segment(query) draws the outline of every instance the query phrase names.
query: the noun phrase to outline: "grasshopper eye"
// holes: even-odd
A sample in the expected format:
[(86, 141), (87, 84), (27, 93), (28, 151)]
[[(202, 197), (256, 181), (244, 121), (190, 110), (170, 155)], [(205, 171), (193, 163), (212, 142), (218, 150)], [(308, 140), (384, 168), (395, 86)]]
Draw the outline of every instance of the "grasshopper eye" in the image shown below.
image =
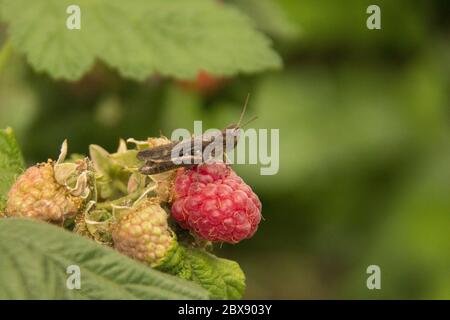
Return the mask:
[(225, 129), (227, 130), (226, 131), (226, 141), (229, 145), (229, 143), (236, 144), (238, 139), (241, 134), (241, 131), (242, 129), (236, 126)]

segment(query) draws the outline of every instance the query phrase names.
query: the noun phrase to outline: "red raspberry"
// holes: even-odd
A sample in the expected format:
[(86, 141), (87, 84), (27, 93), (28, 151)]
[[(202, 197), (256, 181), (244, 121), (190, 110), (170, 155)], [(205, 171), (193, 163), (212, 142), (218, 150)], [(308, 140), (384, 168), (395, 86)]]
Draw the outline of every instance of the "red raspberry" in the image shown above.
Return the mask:
[(207, 95), (211, 94), (215, 92), (222, 87), (226, 80), (222, 77), (214, 76), (209, 73), (202, 70), (198, 72), (198, 73), (195, 79), (191, 80), (182, 80), (178, 81), (182, 87), (188, 91), (197, 92)]
[(212, 241), (222, 241), (230, 243), (237, 243), (242, 240), (253, 236), (261, 219), (261, 203), (258, 197), (246, 183), (229, 167), (220, 161), (212, 164), (202, 164), (190, 170), (179, 169), (174, 185), (174, 202), (172, 206), (172, 216), (182, 227), (205, 239)]

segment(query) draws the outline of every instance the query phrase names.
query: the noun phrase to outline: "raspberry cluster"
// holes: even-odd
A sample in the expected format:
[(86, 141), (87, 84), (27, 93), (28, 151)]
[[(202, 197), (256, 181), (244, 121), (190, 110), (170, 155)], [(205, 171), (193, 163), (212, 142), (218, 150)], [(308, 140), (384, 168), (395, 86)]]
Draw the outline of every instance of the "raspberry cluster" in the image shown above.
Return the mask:
[[(254, 235), (261, 220), (261, 202), (255, 193), (229, 166), (222, 162), (205, 163), (189, 169), (184, 168), (147, 176), (138, 171), (136, 150), (167, 144), (169, 140), (161, 138), (152, 138), (147, 141), (132, 140), (138, 147), (133, 150), (128, 150), (125, 143), (121, 143), (117, 152), (112, 155), (99, 146), (90, 146), (90, 156), (83, 159), (64, 161), (67, 154), (67, 142), (63, 143), (57, 162), (52, 160), (30, 167), (19, 176), (9, 191), (5, 211), (0, 212), (0, 216), (31, 218), (58, 224), (77, 233), (103, 244), (111, 246), (118, 251), (150, 266), (189, 278), (191, 270), (189, 259), (185, 261), (185, 256), (189, 247), (207, 246), (208, 242), (225, 242), (235, 244)], [(172, 228), (176, 222), (199, 240), (192, 243), (192, 238), (184, 232), (179, 233), (180, 237), (176, 239), (179, 228)], [(166, 206), (170, 208), (171, 214), (175, 221), (170, 221)]]
[(261, 203), (258, 197), (252, 190), (232, 169), (222, 162), (216, 162), (212, 164), (200, 165), (190, 170), (179, 169), (174, 184), (174, 201), (172, 207), (172, 216), (182, 227), (189, 230), (200, 237), (212, 241), (219, 241), (231, 243), (237, 243), (242, 240), (251, 237), (256, 231), (261, 219)]

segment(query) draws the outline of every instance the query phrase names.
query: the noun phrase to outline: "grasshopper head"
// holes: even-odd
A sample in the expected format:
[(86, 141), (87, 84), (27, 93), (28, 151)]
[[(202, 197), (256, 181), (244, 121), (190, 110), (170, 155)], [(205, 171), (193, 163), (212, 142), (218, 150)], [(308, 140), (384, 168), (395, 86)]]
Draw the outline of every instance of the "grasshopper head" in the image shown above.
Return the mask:
[(233, 147), (236, 147), (237, 144), (240, 136), (241, 135), (241, 131), (242, 129), (237, 124), (233, 124), (226, 127), (225, 132), (226, 141), (227, 145), (233, 145)]

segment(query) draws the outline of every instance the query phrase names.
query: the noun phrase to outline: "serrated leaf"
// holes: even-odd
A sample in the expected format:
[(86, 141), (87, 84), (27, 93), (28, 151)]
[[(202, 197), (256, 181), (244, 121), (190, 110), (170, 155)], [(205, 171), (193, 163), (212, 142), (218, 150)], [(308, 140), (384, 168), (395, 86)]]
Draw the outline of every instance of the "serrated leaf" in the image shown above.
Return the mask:
[(217, 257), (203, 250), (195, 249), (187, 249), (186, 258), (189, 264), (191, 271), (190, 279), (200, 284), (210, 292), (210, 297), (213, 299), (241, 299), (245, 289), (245, 275), (237, 262)]
[(22, 155), (19, 147), (16, 140), (13, 132), (11, 128), (8, 128), (4, 130), (0, 130), (0, 211), (4, 209), (7, 197), (7, 193), (15, 180), (18, 174), (21, 173), (24, 167), (24, 163)]
[(207, 290), (208, 290), (212, 299), (238, 299), (242, 298), (245, 288), (245, 275), (237, 262), (217, 257), (213, 254), (209, 253), (202, 249), (187, 247), (178, 244), (172, 247), (171, 251), (167, 254), (165, 258), (157, 268), (165, 272), (176, 275), (181, 278), (191, 280), (197, 283)]
[(36, 70), (48, 72), (52, 77), (73, 80), (78, 79), (90, 69), (97, 58), (118, 69), (122, 75), (133, 79), (142, 80), (154, 73), (181, 78), (194, 78), (200, 69), (216, 75), (232, 75), (240, 72), (251, 73), (280, 67), (281, 63), (280, 57), (271, 49), (269, 40), (255, 29), (250, 19), (232, 7), (209, 0), (192, 0), (188, 2), (180, 0), (136, 0), (130, 3), (122, 0), (82, 0), (76, 1), (81, 10), (81, 30), (68, 30), (65, 25), (67, 17), (66, 8), (74, 2), (70, 0), (1, 0), (2, 19), (9, 23), (9, 32), (14, 48), (25, 54), (28, 60)]
[[(208, 298), (207, 292), (193, 283), (162, 273), (130, 259), (109, 248), (101, 246), (92, 241), (75, 235), (63, 229), (42, 222), (9, 218), (0, 220), (0, 299), (204, 299)], [(80, 266), (80, 289), (71, 290), (67, 288), (66, 283), (69, 276), (66, 272), (67, 268), (72, 265)]]

